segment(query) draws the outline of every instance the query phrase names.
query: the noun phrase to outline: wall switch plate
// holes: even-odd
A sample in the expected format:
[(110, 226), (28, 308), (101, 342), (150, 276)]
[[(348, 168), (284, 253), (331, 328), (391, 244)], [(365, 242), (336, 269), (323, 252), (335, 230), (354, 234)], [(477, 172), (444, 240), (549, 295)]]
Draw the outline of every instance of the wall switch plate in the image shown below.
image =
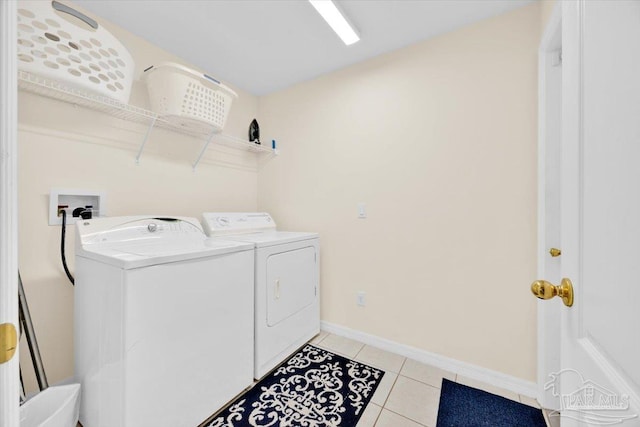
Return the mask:
[(362, 306), (362, 307), (366, 306), (366, 294), (364, 291), (361, 291), (357, 292), (357, 301), (356, 301), (358, 306)]
[(358, 218), (361, 219), (365, 219), (367, 218), (366, 207), (365, 203), (359, 203), (358, 206)]
[(66, 221), (67, 225), (75, 224), (76, 220), (72, 215), (74, 209), (80, 207), (92, 206), (93, 217), (106, 216), (106, 193), (101, 191), (53, 188), (50, 193), (49, 206), (49, 225), (62, 225), (62, 218), (58, 214), (58, 206), (69, 206), (66, 208), (67, 216)]

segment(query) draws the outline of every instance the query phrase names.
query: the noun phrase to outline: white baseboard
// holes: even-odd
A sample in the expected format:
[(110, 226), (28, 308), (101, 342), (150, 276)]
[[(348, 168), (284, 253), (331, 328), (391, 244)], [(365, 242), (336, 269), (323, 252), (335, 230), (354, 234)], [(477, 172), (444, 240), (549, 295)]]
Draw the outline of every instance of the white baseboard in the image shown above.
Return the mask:
[(537, 387), (536, 383), (475, 365), (399, 343), (373, 335), (321, 320), (321, 329), (330, 333), (359, 341), (366, 344), (416, 360), (423, 363), (498, 387), (535, 399), (537, 395)]

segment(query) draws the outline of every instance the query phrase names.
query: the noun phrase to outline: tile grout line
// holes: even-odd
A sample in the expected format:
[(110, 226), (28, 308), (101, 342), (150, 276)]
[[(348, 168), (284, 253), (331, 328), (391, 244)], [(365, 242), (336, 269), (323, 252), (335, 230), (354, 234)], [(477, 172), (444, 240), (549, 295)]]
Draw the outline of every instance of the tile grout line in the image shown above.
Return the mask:
[(329, 333), (325, 333), (325, 334), (318, 342), (314, 343), (312, 343), (312, 345), (314, 344), (318, 345), (328, 337)]
[[(426, 386), (437, 389), (437, 390), (441, 390), (442, 388), (425, 382), (406, 375), (404, 375), (400, 373), (398, 373), (398, 376), (401, 376), (405, 378), (419, 383)], [(443, 377), (442, 377), (443, 379), (445, 378)]]
[(404, 358), (403, 362), (398, 373), (400, 376), (400, 374), (402, 371), (408, 359), (409, 358), (405, 357)]
[[(399, 373), (398, 374), (393, 385), (384, 403), (383, 409), (385, 409), (397, 415), (416, 423), (421, 426), (426, 427), (430, 427), (425, 424), (423, 424), (418, 421), (407, 416), (394, 411), (386, 407), (386, 404), (391, 393), (396, 384), (397, 381), (401, 376), (407, 379), (418, 382), (419, 383), (428, 386), (437, 390), (441, 393), (441, 388), (433, 387), (435, 386), (420, 381)], [(404, 362), (402, 366), (404, 368)]]
[(396, 383), (397, 379), (400, 375), (398, 374), (395, 379), (382, 405), (381, 404), (381, 409), (377, 416), (373, 427), (375, 427), (378, 422), (383, 410), (387, 409), (385, 407), (389, 397)]
[(396, 384), (397, 380), (400, 376), (399, 373), (394, 380), (394, 381), (390, 389), (389, 388), (389, 392), (385, 398), (384, 402), (383, 403), (382, 408), (385, 408), (389, 398)]
[[(382, 411), (386, 409), (385, 406), (393, 389), (394, 388), (398, 378), (400, 377), (400, 373), (402, 370), (406, 362), (407, 358), (405, 357), (403, 362), (398, 373), (397, 374), (396, 378), (390, 389), (388, 394), (386, 396), (380, 411), (377, 416), (375, 421), (373, 427), (375, 427), (382, 413)], [(385, 373), (387, 372), (386, 370)]]
[[(427, 386), (441, 390), (442, 388), (440, 384), (440, 386), (434, 385), (417, 378), (415, 378), (407, 374), (403, 374), (402, 371), (407, 362), (411, 358), (403, 357), (403, 361), (398, 371), (386, 370), (379, 366), (359, 360), (355, 360), (361, 363), (367, 364), (375, 368), (383, 370), (384, 372), (388, 372), (420, 383)], [(449, 381), (457, 382), (457, 378), (458, 374), (454, 372), (444, 370), (442, 371), (447, 372), (453, 375), (453, 378)], [(443, 376), (440, 377), (441, 380), (447, 377)], [(391, 354), (397, 355), (397, 353), (388, 352)], [(430, 367), (433, 365), (423, 364)], [(357, 357), (361, 353), (358, 353)], [(442, 384), (442, 381), (439, 382)]]
[[(375, 427), (379, 419), (381, 414), (385, 407), (381, 406), (379, 411), (375, 419), (372, 427)], [(369, 403), (371, 404), (371, 400)]]
[(315, 344), (317, 345), (321, 345), (320, 343), (324, 342), (327, 338), (331, 335), (342, 338), (344, 338), (362, 345), (356, 354), (357, 355), (351, 356), (345, 353), (334, 349), (328, 346), (324, 345), (320, 346), (325, 350), (336, 354), (351, 360), (355, 360), (357, 356), (362, 350), (364, 348), (365, 344), (355, 340), (337, 335), (329, 333), (327, 333), (327, 335), (319, 342)]
[[(361, 343), (362, 345), (356, 354), (353, 358), (354, 361), (362, 351), (366, 345), (367, 344)], [(357, 341), (353, 340), (356, 342), (360, 343), (361, 342)]]
[(409, 417), (396, 412), (387, 408), (383, 408), (390, 412), (394, 413), (394, 414), (406, 419), (415, 423), (423, 427), (428, 427), (428, 426), (417, 421)]

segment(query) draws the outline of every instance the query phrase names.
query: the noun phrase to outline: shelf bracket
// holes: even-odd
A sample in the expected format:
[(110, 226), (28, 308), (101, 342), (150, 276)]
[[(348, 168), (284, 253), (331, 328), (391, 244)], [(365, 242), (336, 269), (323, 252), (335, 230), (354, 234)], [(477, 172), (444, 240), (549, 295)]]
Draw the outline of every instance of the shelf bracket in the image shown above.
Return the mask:
[(148, 129), (147, 130), (141, 145), (135, 159), (136, 164), (139, 165), (141, 156), (145, 146), (147, 142), (151, 132), (156, 122), (157, 118), (158, 117), (153, 117), (153, 119)]
[(217, 133), (216, 131), (213, 131), (209, 136), (207, 139), (195, 161), (192, 166), (193, 172), (195, 172), (197, 167), (213, 138)]
[(267, 163), (274, 158), (279, 155), (279, 153), (278, 149), (272, 149), (272, 151), (265, 156), (258, 157), (257, 161), (258, 169), (260, 169)]

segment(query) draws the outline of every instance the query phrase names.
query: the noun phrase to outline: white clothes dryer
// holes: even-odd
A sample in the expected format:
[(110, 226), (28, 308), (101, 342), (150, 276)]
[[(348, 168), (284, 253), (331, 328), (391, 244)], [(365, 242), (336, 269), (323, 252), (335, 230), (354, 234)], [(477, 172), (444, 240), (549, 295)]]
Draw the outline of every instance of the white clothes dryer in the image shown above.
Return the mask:
[(80, 421), (88, 427), (197, 426), (251, 384), (253, 379), (253, 302), (254, 261), (253, 244), (208, 239), (196, 218), (167, 218), (138, 216), (101, 218), (77, 222), (74, 326), (76, 379), (82, 383)]
[(297, 349), (320, 332), (319, 298), (319, 238), (318, 233), (277, 231), (275, 222), (268, 213), (203, 213), (203, 226), (209, 236), (249, 243), (255, 245), (255, 281), (254, 378), (259, 379), (283, 361)]

